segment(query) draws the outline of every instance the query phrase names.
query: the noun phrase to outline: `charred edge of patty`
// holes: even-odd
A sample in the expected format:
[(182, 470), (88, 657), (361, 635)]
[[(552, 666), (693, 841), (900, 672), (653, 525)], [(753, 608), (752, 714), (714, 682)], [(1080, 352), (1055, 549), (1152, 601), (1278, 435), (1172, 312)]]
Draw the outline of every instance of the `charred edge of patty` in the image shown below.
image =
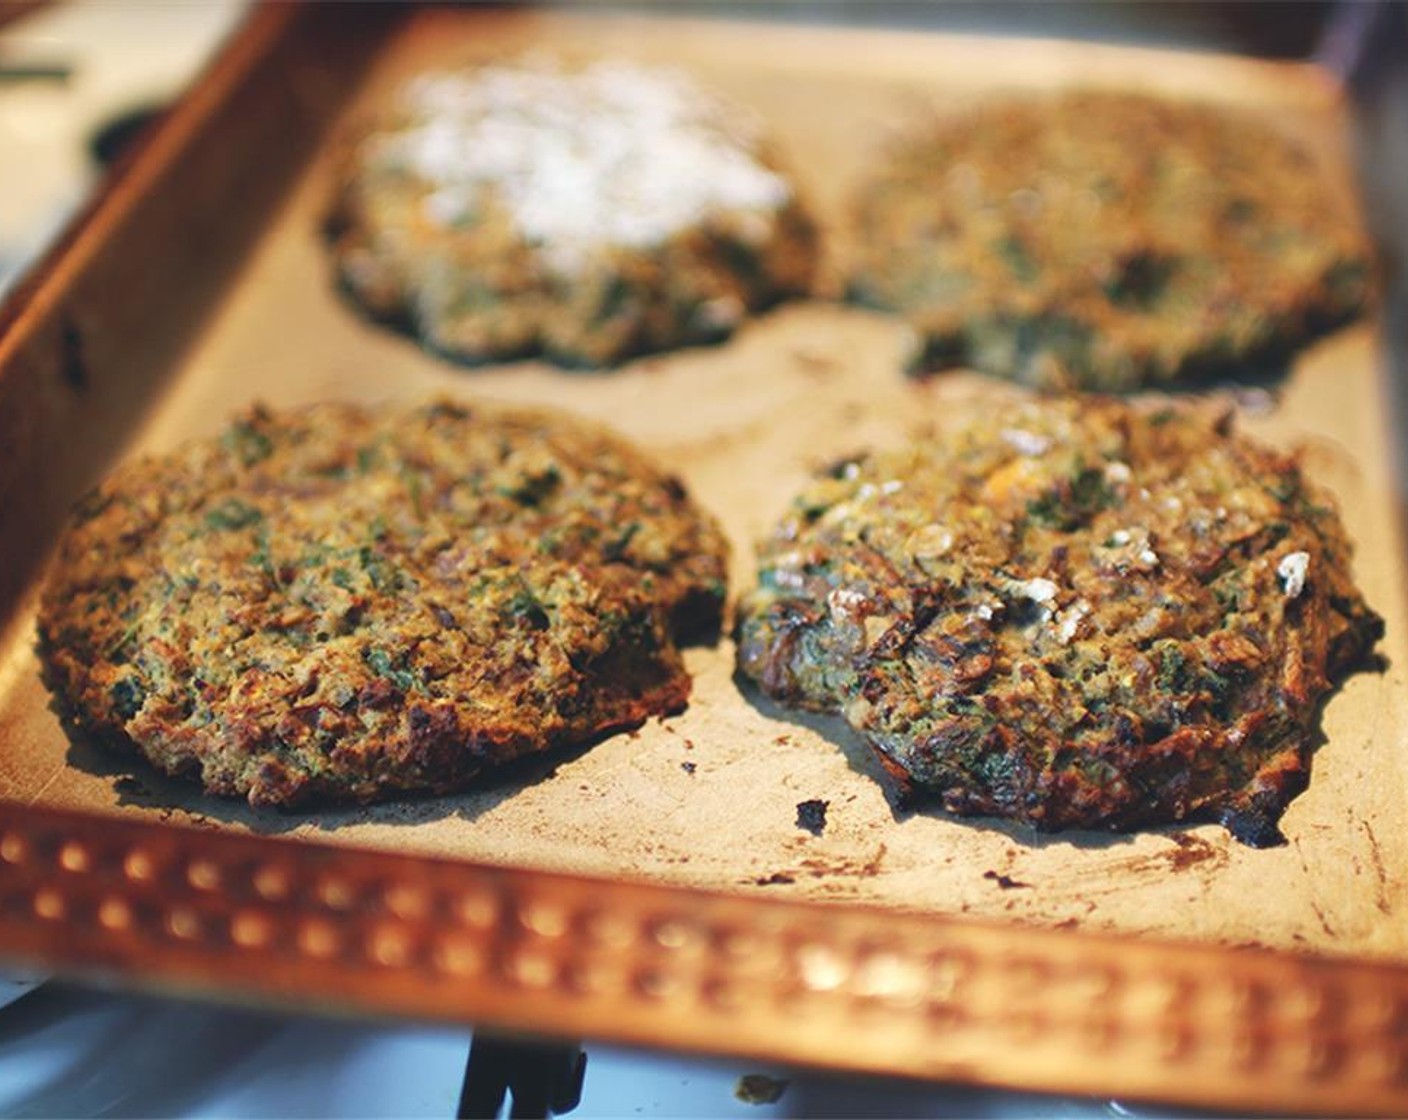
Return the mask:
[[(1007, 767), (1001, 786), (992, 782), (990, 771), (979, 783), (969, 774), (951, 773), (947, 783), (918, 782), (910, 767), (872, 739), (867, 741), (890, 783), (894, 803), (910, 812), (932, 804), (955, 816), (1007, 819), (1047, 834), (1079, 829), (1124, 833), (1154, 827), (1213, 821), (1223, 826), (1239, 842), (1257, 849), (1285, 844), (1278, 822), (1291, 801), (1308, 787), (1310, 750), (1300, 745), (1306, 738), (1299, 735), (1295, 744), (1286, 744), (1248, 780), (1233, 788), (1199, 785), (1192, 757), (1175, 764), (1149, 765), (1150, 773), (1140, 775), (1138, 767), (1121, 775), (1140, 788), (1142, 796), (1129, 803), (1103, 803), (1100, 789), (1087, 786), (1077, 795), (1070, 790), (1055, 798), (1041, 788), (1049, 785), (1050, 775), (999, 752), (987, 756), (995, 767)], [(1139, 750), (1150, 750), (1162, 744), (1149, 744)]]
[[(1094, 328), (1073, 320), (1037, 320), (1002, 317), (992, 328), (1014, 338), (1019, 350), (1014, 366), (999, 366), (983, 360), (980, 347), (969, 329), (933, 333), (916, 324), (921, 339), (906, 363), (905, 375), (919, 381), (954, 369), (967, 368), (1044, 389), (1083, 389), (1119, 393), (1134, 392), (1149, 386), (1197, 388), (1225, 381), (1279, 381), (1285, 377), (1298, 352), (1306, 345), (1357, 320), (1365, 313), (1369, 300), (1331, 301), (1309, 307), (1299, 319), (1265, 313), (1271, 328), (1266, 339), (1239, 351), (1212, 337), (1171, 364), (1132, 354), (1122, 367), (1095, 361), (1083, 352), (1084, 341), (1071, 350), (1059, 342), (1088, 335)], [(870, 297), (859, 301), (865, 306), (905, 316), (904, 307)], [(1061, 372), (1055, 381), (1045, 375), (1043, 359), (1052, 359)]]
[(431, 707), (412, 704), (405, 710), (409, 750), (403, 768), (436, 774), (435, 779), (403, 785), (370, 784), (349, 790), (346, 783), (302, 772), (273, 757), (265, 758), (249, 786), (206, 791), (247, 800), (252, 807), (289, 811), (319, 805), (364, 805), (385, 801), (390, 797), (432, 797), (463, 792), (496, 779), (511, 780), (518, 767), (583, 751), (613, 735), (638, 728), (651, 718), (676, 714), (686, 708), (691, 687), (688, 677), (681, 672), (627, 701), (613, 704), (614, 714), (581, 733), (562, 733), (544, 744), (493, 728), (483, 728), (465, 735), (437, 720)]
[(727, 594), (721, 582), (713, 587), (690, 586), (671, 609), (668, 621), (668, 629), (677, 645), (683, 648), (697, 646), (714, 646), (720, 639), (723, 632)]
[[(956, 816), (1009, 818), (1046, 833), (1081, 828), (1125, 832), (1155, 826), (1208, 820), (1222, 825), (1237, 842), (1258, 849), (1286, 844), (1278, 824), (1290, 803), (1308, 787), (1319, 718), (1334, 689), (1356, 670), (1376, 663), (1374, 648), (1385, 632), (1384, 620), (1367, 605), (1353, 604), (1354, 609), (1340, 614), (1346, 625), (1330, 650), (1326, 670), (1330, 686), (1299, 720), (1286, 702), (1279, 718), (1270, 710), (1253, 719), (1253, 741), (1239, 745), (1235, 756), (1257, 760), (1254, 771), (1234, 785), (1225, 781), (1220, 770), (1207, 770), (1231, 744), (1227, 731), (1204, 725), (1175, 729), (1155, 743), (1131, 743), (1128, 757), (1110, 760), (1120, 777), (1141, 795), (1125, 804), (1113, 801), (1089, 784), (1074, 789), (1028, 759), (1022, 737), (1007, 727), (979, 729), (957, 718), (943, 725), (951, 742), (932, 735), (921, 745), (903, 740), (891, 746), (881, 737), (862, 733), (888, 778), (896, 805), (907, 810), (934, 803)], [(930, 766), (920, 766), (919, 753), (929, 754)]]
[[(172, 779), (197, 782), (207, 795), (246, 800), (252, 807), (291, 810), (317, 805), (363, 805), (396, 797), (443, 795), (463, 791), (496, 775), (508, 775), (517, 763), (583, 750), (619, 732), (633, 730), (652, 718), (676, 714), (686, 708), (693, 684), (676, 655), (632, 665), (635, 677), (603, 706), (611, 713), (586, 729), (566, 729), (544, 742), (512, 726), (461, 729), (457, 720), (442, 717), (448, 702), (425, 703), (409, 700), (404, 706), (404, 757), (394, 769), (398, 779), (410, 774), (412, 781), (355, 780), (313, 772), (296, 753), (282, 752), (275, 740), (267, 748), (240, 756), (223, 735), (208, 743), (196, 737), (141, 743), (129, 730), (132, 720), (110, 703), (84, 702), (91, 692), (102, 691), (90, 669), (69, 656), (41, 621), (37, 646), (41, 679), (50, 692), (50, 706), (66, 730), (113, 756), (138, 760)], [(609, 691), (625, 676), (603, 665)], [(234, 765), (209, 769), (207, 761)]]
[[(593, 702), (583, 718), (545, 734), (535, 729), (531, 711), (520, 702), (509, 705), (504, 721), (466, 721), (456, 701), (442, 697), (417, 697), (379, 678), (368, 680), (357, 696), (358, 710), (401, 709), (398, 723), (354, 744), (371, 748), (364, 757), (330, 762), (320, 748), (284, 739), (279, 727), (259, 718), (247, 722), (237, 706), (223, 707), (218, 726), (194, 728), (165, 718), (182, 705), (182, 697), (154, 683), (149, 672), (98, 654), (88, 639), (63, 632), (65, 603), (51, 592), (40, 606), (36, 642), (41, 678), (51, 694), (51, 705), (65, 729), (113, 755), (135, 757), (174, 779), (195, 779), (209, 795), (247, 799), (253, 807), (295, 808), (313, 804), (364, 804), (392, 797), (457, 792), (518, 761), (586, 747), (616, 732), (637, 727), (651, 717), (675, 714), (685, 708), (693, 686), (669, 629), (669, 606), (657, 602), (644, 611), (638, 623), (656, 636), (613, 646), (578, 670), (582, 678), (577, 684)], [(697, 596), (684, 604), (696, 628), (719, 624), (723, 592), (701, 587)]]
[[(692, 323), (675, 308), (676, 326), (665, 340), (651, 337), (644, 317), (619, 345), (596, 357), (579, 348), (557, 346), (537, 332), (515, 345), (494, 344), (479, 348), (458, 347), (438, 341), (416, 321), (410, 295), (394, 277), (387, 282), (394, 294), (374, 293), (354, 277), (347, 264), (348, 254), (371, 248), (364, 234), (356, 184), (344, 183), (322, 218), (321, 232), (331, 257), (335, 291), (353, 311), (368, 321), (413, 339), (426, 353), (465, 370), (538, 358), (566, 370), (586, 373), (607, 372), (631, 360), (683, 348), (722, 345), (742, 327), (742, 321), (724, 324)], [(686, 231), (680, 236), (703, 240), (709, 251), (697, 254), (692, 267), (739, 278), (744, 316), (757, 316), (793, 299), (807, 298), (813, 290), (819, 255), (819, 226), (795, 193), (774, 217), (776, 227), (772, 239), (760, 246), (747, 245), (731, 237), (721, 237), (708, 230)], [(803, 258), (796, 277), (789, 277), (761, 264), (774, 256), (784, 258), (799, 255)], [(509, 293), (502, 298), (503, 307), (511, 311), (516, 297)]]

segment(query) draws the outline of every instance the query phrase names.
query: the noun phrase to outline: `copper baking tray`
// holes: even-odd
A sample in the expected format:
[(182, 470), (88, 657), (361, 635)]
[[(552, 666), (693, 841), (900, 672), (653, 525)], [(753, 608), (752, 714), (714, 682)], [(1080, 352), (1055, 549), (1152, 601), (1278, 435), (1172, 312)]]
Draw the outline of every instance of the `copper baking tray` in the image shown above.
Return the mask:
[[(439, 392), (556, 405), (608, 420), (674, 466), (731, 533), (736, 586), (751, 578), (750, 548), (816, 461), (1003, 406), (1017, 391), (963, 372), (915, 384), (899, 376), (909, 339), (898, 321), (821, 299), (778, 309), (725, 345), (643, 360), (608, 375), (570, 375), (532, 363), (461, 372), (353, 315), (332, 290), (319, 230), (338, 138), (399, 75), (424, 63), (500, 56), (536, 43), (676, 63), (756, 109), (777, 135), (826, 227), (830, 290), (846, 256), (845, 202), (874, 147), (896, 121), (1003, 90), (1099, 85), (1238, 103), (1312, 140), (1332, 170), (1348, 166), (1337, 89), (1312, 67), (1087, 44), (605, 13), (318, 5), (262, 7), (0, 314), (0, 954), (9, 959), (121, 983), (352, 1013), (416, 1016), (886, 1074), (1279, 1112), (1408, 1112), (1408, 700), (1405, 614), (1381, 353), (1372, 323), (1345, 330), (1305, 353), (1273, 396), (1240, 397), (1245, 426), (1271, 442), (1303, 446), (1309, 467), (1338, 493), (1357, 548), (1356, 574), (1388, 625), (1385, 670), (1355, 676), (1327, 703), (1312, 785), (1285, 816), (1286, 847), (1253, 852), (1210, 825), (1128, 835), (1039, 835), (1016, 826), (892, 810), (865, 749), (831, 721), (792, 716), (735, 686), (728, 643), (689, 653), (697, 687), (689, 711), (462, 796), (292, 818), (214, 801), (65, 739), (38, 679), (32, 614), (43, 563), (73, 499), (121, 456), (211, 430), (255, 397), (282, 404), (335, 395), (376, 401)], [(796, 803), (817, 797), (831, 804), (822, 836), (797, 828)]]

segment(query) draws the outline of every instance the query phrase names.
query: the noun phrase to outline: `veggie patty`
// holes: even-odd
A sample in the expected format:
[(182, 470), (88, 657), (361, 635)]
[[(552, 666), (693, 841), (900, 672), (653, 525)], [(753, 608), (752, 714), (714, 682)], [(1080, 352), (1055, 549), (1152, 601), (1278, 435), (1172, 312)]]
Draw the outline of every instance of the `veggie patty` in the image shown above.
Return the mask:
[(1107, 93), (1077, 92), (1041, 99), (995, 101), (911, 128), (860, 191), (856, 212), (858, 256), (849, 286), (854, 299), (903, 314), (922, 337), (915, 372), (965, 365), (1034, 386), (1119, 391), (1239, 375), (1283, 363), (1299, 346), (1359, 315), (1370, 299), (1373, 278), (1368, 242), (1338, 205), (1310, 153), (1246, 112)]
[(1384, 627), (1349, 579), (1351, 549), (1330, 499), (1303, 476), (1297, 459), (1233, 433), (1228, 414), (1214, 419), (1186, 407), (1132, 405), (1113, 398), (1043, 399), (972, 425), (952, 440), (844, 459), (809, 483), (759, 552), (759, 581), (739, 605), (737, 664), (769, 695), (791, 706), (839, 713), (867, 740), (904, 791), (935, 795), (949, 812), (1014, 818), (1044, 830), (1136, 827), (1211, 816), (1252, 846), (1278, 842), (1281, 812), (1307, 782), (1318, 707), (1333, 682), (1367, 656)]
[(607, 431), (552, 413), (492, 409), (442, 400), (414, 408), (373, 409), (329, 403), (281, 413), (255, 406), (219, 436), (125, 465), (80, 504), (46, 589), (39, 616), (40, 647), (50, 683), (66, 700), (72, 719), (111, 743), (134, 747), (164, 772), (199, 777), (207, 791), (270, 806), (319, 801), (365, 802), (405, 792), (455, 790), (492, 767), (533, 752), (586, 741), (684, 706), (691, 688), (675, 643), (717, 633), (725, 595), (725, 542), (713, 521), (690, 502), (681, 484)]
[(431, 349), (456, 361), (479, 363), (539, 355), (564, 366), (606, 367), (644, 353), (728, 337), (748, 314), (808, 290), (817, 259), (814, 223), (755, 120), (678, 72), (606, 58), (574, 68), (539, 58), (468, 69), (424, 72), (398, 89), (387, 108), (347, 152), (328, 226), (339, 283), (368, 314), (409, 331)]

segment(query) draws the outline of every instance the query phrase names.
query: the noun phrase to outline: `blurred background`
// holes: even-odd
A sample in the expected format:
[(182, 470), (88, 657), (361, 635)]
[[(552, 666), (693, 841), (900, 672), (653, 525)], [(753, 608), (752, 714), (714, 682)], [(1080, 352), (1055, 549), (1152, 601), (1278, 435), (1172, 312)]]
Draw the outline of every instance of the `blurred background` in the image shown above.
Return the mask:
[[(0, 0), (0, 292), (53, 235), (97, 181), (102, 169), (181, 88), (236, 21), (249, 0)], [(674, 3), (613, 5), (629, 9), (667, 8), (679, 14), (716, 15), (726, 8), (729, 17), (1059, 37), (1225, 51), (1277, 58), (1312, 58), (1336, 24), (1373, 23), (1362, 16), (1395, 5), (1302, 3), (1031, 3), (926, 3), (897, 0), (799, 0), (782, 3), (681, 1)]]

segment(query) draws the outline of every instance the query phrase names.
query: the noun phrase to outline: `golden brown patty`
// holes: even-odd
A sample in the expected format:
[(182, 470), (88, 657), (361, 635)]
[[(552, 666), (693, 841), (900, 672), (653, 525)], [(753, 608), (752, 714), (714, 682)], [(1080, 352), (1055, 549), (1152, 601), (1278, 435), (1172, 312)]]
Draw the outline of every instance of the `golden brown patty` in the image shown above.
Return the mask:
[(48, 674), (79, 723), (115, 742), (131, 744), (167, 773), (198, 775), (208, 791), (272, 805), (314, 800), (367, 801), (404, 791), (454, 789), (490, 767), (529, 753), (586, 740), (684, 706), (690, 687), (674, 642), (717, 633), (725, 594), (725, 545), (714, 522), (690, 503), (681, 485), (606, 431), (555, 414), (468, 407), (443, 401), (407, 410), (327, 404), (281, 413), (255, 407), (216, 438), (128, 464), (85, 500), (65, 538), (42, 604), (38, 627)]
[(474, 363), (538, 355), (567, 366), (604, 366), (646, 352), (724, 338), (751, 312), (808, 289), (816, 259), (814, 226), (754, 121), (676, 72), (603, 59), (578, 69), (528, 62), (423, 74), (399, 89), (391, 107), (348, 154), (329, 226), (337, 273), (344, 288), (368, 313), (409, 330), (428, 347), (454, 359)]
[(1281, 363), (1303, 342), (1360, 314), (1370, 294), (1369, 250), (1305, 151), (1263, 123), (1235, 110), (1167, 103), (1149, 98), (1084, 92), (1037, 100), (997, 102), (917, 128), (904, 137), (858, 197), (858, 255), (850, 289), (857, 300), (902, 313), (922, 335), (918, 372), (960, 364), (1039, 386), (1118, 390), (1237, 374)]
[(759, 584), (739, 605), (738, 666), (770, 695), (790, 705), (842, 713), (904, 788), (936, 794), (950, 812), (1012, 817), (1043, 829), (1133, 827), (1215, 816), (1245, 843), (1275, 843), (1280, 813), (1306, 782), (1317, 708), (1333, 680), (1364, 658), (1383, 628), (1349, 579), (1350, 548), (1329, 498), (1303, 478), (1297, 460), (1232, 433), (1228, 418), (1213, 420), (1181, 407), (1137, 408), (1110, 398), (1043, 400), (975, 425), (948, 441), (844, 460), (809, 484), (760, 552)]

